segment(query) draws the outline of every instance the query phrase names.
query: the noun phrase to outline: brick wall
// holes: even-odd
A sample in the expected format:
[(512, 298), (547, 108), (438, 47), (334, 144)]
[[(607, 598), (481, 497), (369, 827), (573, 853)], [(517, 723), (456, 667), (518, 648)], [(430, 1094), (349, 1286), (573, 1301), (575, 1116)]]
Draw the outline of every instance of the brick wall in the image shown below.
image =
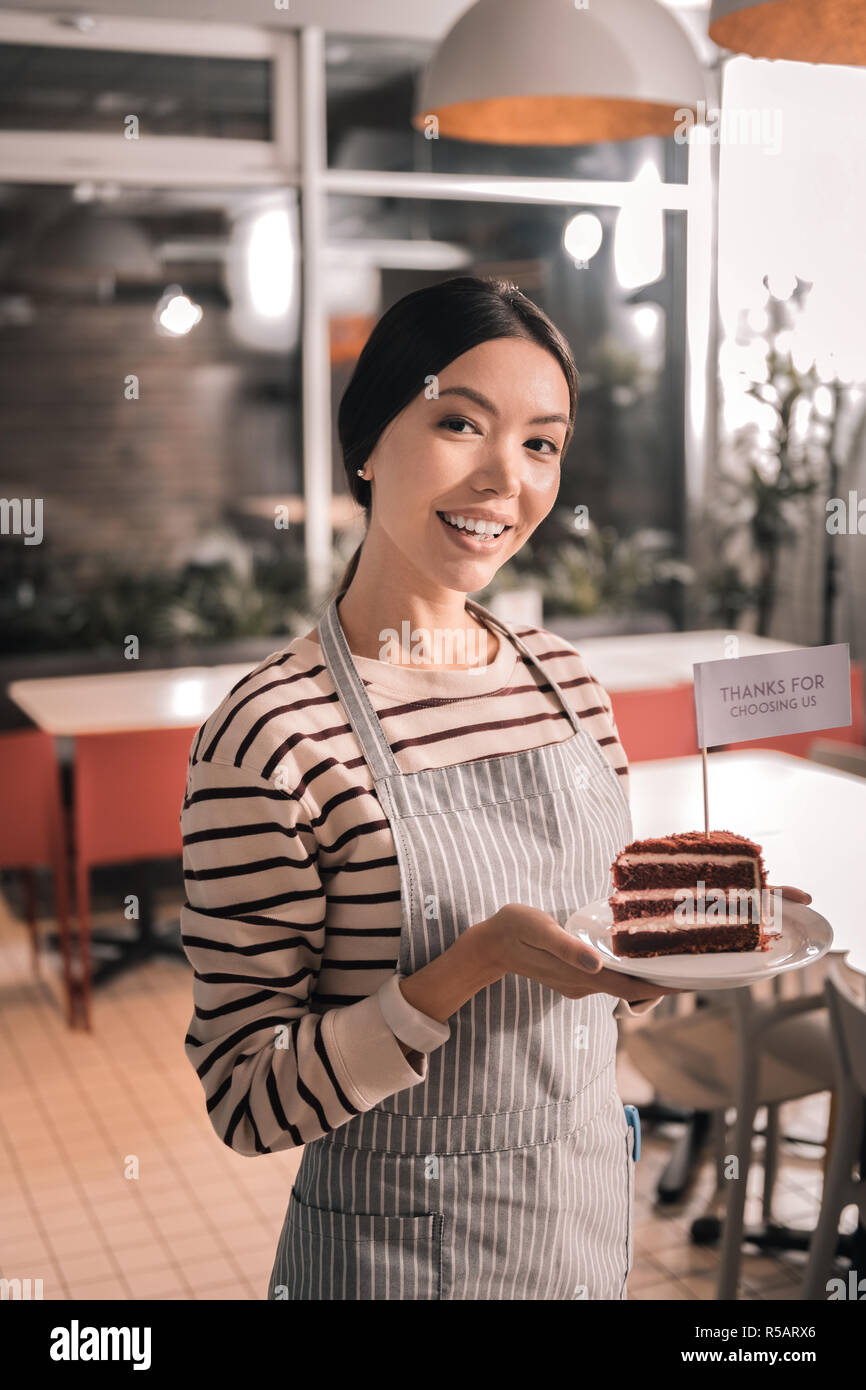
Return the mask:
[[(32, 324), (0, 328), (0, 492), (7, 497), (43, 497), (45, 534), (53, 553), (85, 554), (96, 568), (108, 560), (139, 571), (169, 562), (201, 528), (216, 522), (244, 495), (294, 487), (296, 410), (273, 390), (287, 378), (286, 362), (276, 357), (242, 353), (228, 338), (225, 310), (206, 307), (202, 321), (184, 338), (163, 337), (153, 328), (153, 302), (38, 304)], [(138, 375), (140, 399), (124, 399), (124, 377)]]

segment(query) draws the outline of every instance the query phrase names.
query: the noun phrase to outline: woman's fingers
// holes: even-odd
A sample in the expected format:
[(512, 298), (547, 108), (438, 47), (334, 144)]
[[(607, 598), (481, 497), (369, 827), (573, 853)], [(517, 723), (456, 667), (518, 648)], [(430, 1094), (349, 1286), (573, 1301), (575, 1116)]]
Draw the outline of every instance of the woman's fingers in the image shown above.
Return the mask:
[(773, 892), (778, 891), (785, 898), (805, 904), (811, 903), (812, 899), (811, 895), (804, 890), (799, 889), (790, 885), (767, 885), (769, 891)]
[(643, 1000), (652, 997), (685, 992), (679, 988), (666, 986), (638, 977), (634, 977), (605, 967), (593, 980), (593, 985), (597, 992), (610, 994), (624, 999), (628, 1002), (635, 1000)]

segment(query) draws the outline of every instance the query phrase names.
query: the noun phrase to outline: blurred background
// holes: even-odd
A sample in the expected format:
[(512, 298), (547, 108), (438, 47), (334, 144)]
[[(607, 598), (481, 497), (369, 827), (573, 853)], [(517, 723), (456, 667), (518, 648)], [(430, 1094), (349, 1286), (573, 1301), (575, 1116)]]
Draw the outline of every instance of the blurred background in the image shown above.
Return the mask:
[[(53, 1297), (261, 1297), (296, 1154), (247, 1165), (214, 1144), (180, 1045), (191, 995), (175, 922), (182, 889), (178, 819), (187, 752), (195, 729), (244, 672), (309, 629), (364, 531), (347, 489), (335, 432), (336, 408), (372, 324), (402, 294), (461, 272), (508, 277), (550, 314), (571, 343), (581, 375), (581, 404), (556, 506), (528, 544), (477, 598), (509, 621), (548, 626), (578, 647), (611, 695), (624, 747), (635, 767), (695, 758), (692, 662), (842, 641), (851, 647), (852, 721), (842, 729), (766, 741), (766, 754), (795, 760), (796, 790), (800, 805), (846, 804), (840, 859), (792, 880), (830, 893), (862, 850), (864, 746), (861, 662), (866, 654), (866, 260), (866, 16), (857, 0), (815, 11), (802, 1), (486, 0), (308, 0), (253, 8), (236, 0), (100, 0), (96, 7), (21, 2), (0, 9), (0, 762), (9, 795), (0, 815), (0, 1042), (10, 1106), (3, 1171), (11, 1240), (0, 1273), (39, 1264)], [(638, 1181), (641, 1218), (633, 1296), (720, 1298), (719, 1221), (698, 1244), (691, 1229), (715, 1180), (700, 1158), (708, 1116), (736, 1105), (732, 1078), (713, 1103), (633, 1067), (619, 1088), (658, 1112)], [(817, 1223), (827, 1149), (833, 1048), (822, 975), (814, 983), (825, 1071), (804, 1077), (802, 1057), (775, 1096), (805, 1108), (771, 1177), (803, 1231)], [(102, 1130), (108, 1092), (154, 1154), (156, 1205), (107, 1227), (117, 1179), (94, 1168), (114, 1149)], [(742, 1297), (794, 1296), (803, 1279), (809, 1238), (755, 1247)], [(673, 814), (659, 783), (634, 780), (648, 823)], [(230, 1242), (212, 1212), (230, 1194), (239, 1218)], [(80, 1133), (81, 1153), (65, 1152), (55, 1125), (74, 1088), (64, 1133)], [(26, 1157), (51, 1141), (55, 1160), (35, 1179)], [(786, 1138), (761, 1110), (767, 1152)], [(802, 823), (794, 863), (805, 865), (810, 826)], [(123, 816), (115, 805), (119, 768), (130, 792)], [(207, 1172), (192, 1192), (183, 1155)], [(198, 1225), (176, 1222), (199, 1200)]]

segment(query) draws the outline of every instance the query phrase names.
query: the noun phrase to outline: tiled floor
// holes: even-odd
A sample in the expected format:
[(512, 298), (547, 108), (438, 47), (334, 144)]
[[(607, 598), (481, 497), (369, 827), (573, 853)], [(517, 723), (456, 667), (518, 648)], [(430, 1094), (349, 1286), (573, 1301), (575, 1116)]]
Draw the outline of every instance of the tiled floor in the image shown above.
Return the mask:
[[(160, 958), (124, 974), (96, 992), (94, 1032), (68, 1031), (58, 1005), (53, 969), (39, 985), (32, 977), (26, 932), (0, 894), (0, 1276), (43, 1280), (44, 1299), (262, 1299), (300, 1152), (248, 1158), (234, 1154), (217, 1139), (206, 1117), (200, 1085), (184, 1054), (183, 1039), (191, 1014), (190, 972), (186, 962)], [(687, 1230), (714, 1186), (709, 1158), (687, 1200), (673, 1208), (654, 1206), (655, 1185), (678, 1131), (673, 1126), (649, 1135), (645, 1126), (642, 1157), (636, 1166), (635, 1257), (628, 1296), (638, 1299), (713, 1300), (718, 1251), (691, 1245)], [(820, 1149), (783, 1145), (774, 1215), (792, 1225), (814, 1225), (821, 1182)], [(743, 1253), (741, 1299), (797, 1298), (803, 1255), (765, 1256)], [(820, 1138), (825, 1134), (829, 1098), (826, 1094), (785, 1107), (785, 1128)], [(620, 1095), (640, 1107), (650, 1098), (648, 1085), (621, 1054), (618, 1071)], [(759, 1165), (751, 1174), (746, 1221), (759, 1217)]]

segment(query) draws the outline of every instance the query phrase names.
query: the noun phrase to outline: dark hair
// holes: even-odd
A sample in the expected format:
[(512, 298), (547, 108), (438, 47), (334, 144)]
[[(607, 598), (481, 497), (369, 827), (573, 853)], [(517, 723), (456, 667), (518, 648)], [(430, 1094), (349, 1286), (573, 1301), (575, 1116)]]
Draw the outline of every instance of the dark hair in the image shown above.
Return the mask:
[[(564, 449), (572, 437), (579, 390), (578, 374), (568, 342), (544, 312), (509, 281), (461, 275), (408, 294), (388, 309), (376, 324), (362, 350), (339, 406), (338, 431), (350, 493), (366, 512), (367, 524), (371, 516), (372, 495), (369, 481), (358, 476), (387, 425), (424, 389), (430, 377), (438, 374), (461, 354), (490, 339), (515, 338), (531, 339), (552, 354), (562, 369), (568, 386), (570, 405)], [(337, 597), (341, 597), (355, 575), (363, 540), (353, 554), (340, 582)]]

